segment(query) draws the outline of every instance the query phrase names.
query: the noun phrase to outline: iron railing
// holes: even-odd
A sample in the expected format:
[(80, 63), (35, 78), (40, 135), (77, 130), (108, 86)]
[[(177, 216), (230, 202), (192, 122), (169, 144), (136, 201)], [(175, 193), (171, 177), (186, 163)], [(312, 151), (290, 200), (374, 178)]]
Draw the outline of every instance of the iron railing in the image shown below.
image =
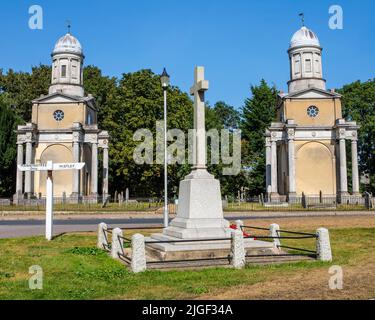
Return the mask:
[[(274, 236), (253, 234), (248, 234), (248, 230), (260, 230), (269, 232), (269, 228), (265, 228), (252, 226), (242, 226), (241, 229), (244, 233), (244, 239), (257, 239), (272, 242), (276, 239), (280, 240), (294, 240), (317, 239), (317, 234), (285, 230), (278, 230), (278, 236)], [(292, 250), (292, 252), (283, 252), (276, 254), (255, 254), (257, 255), (246, 254), (246, 258), (286, 257), (301, 257), (305, 256), (317, 259), (317, 251), (309, 249), (280, 244), (276, 246), (280, 249)], [(178, 259), (154, 261), (147, 261), (146, 264), (155, 264), (178, 263), (183, 262), (187, 263), (192, 262), (215, 261), (227, 261), (230, 265), (232, 257), (229, 253), (228, 255), (220, 257), (211, 257), (188, 259)], [(208, 238), (206, 239), (195, 239), (173, 240), (151, 240), (145, 241), (145, 245), (165, 244), (170, 243), (174, 244), (183, 243), (208, 242), (231, 241), (231, 238)], [(118, 253), (118, 258), (127, 263), (127, 264), (131, 264), (131, 257), (125, 254), (125, 247), (127, 243), (131, 247), (132, 239), (125, 236), (118, 236), (119, 243), (123, 243), (121, 249), (123, 253)], [(153, 227), (126, 227), (122, 230), (154, 230), (161, 229), (163, 226), (157, 226)], [(282, 236), (281, 233), (291, 234), (291, 236)], [(110, 228), (105, 231), (109, 234), (113, 229)]]

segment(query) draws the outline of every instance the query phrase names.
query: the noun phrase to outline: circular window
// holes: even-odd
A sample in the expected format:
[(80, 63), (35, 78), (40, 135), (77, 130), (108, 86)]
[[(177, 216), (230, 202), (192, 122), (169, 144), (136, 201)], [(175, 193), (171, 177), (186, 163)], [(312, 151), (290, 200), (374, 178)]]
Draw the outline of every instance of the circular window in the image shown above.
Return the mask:
[(309, 108), (308, 106), (307, 112), (308, 116), (313, 118), (317, 117), (319, 113), (319, 109), (315, 106), (310, 106)]
[(62, 121), (64, 118), (64, 112), (61, 110), (56, 110), (53, 114), (54, 119), (57, 121)]

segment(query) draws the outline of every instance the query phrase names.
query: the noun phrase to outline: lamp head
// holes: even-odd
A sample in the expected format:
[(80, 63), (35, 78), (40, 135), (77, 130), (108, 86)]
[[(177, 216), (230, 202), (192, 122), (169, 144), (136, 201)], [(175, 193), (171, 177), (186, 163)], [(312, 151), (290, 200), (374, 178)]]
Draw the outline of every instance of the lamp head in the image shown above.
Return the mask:
[(161, 76), (161, 82), (163, 90), (165, 90), (169, 87), (170, 81), (170, 77), (167, 72), (165, 68), (164, 68), (163, 72)]

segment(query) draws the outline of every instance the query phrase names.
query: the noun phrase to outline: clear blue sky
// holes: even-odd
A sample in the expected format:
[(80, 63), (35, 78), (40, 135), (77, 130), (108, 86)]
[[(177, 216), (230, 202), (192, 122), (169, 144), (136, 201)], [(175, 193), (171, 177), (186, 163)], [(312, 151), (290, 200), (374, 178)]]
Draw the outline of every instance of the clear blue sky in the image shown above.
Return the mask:
[[(50, 54), (57, 39), (66, 32), (66, 19), (72, 20), (72, 32), (82, 43), (86, 57), (85, 65), (94, 64), (101, 68), (104, 74), (119, 76), (125, 72), (131, 72), (144, 68), (149, 68), (158, 73), (166, 66), (173, 83), (186, 92), (193, 82), (193, 69), (195, 65), (205, 65), (206, 77), (211, 82), (207, 98), (211, 103), (222, 100), (240, 109), (245, 98), (249, 96), (250, 85), (258, 83), (263, 78), (285, 91), (289, 75), (289, 66), (287, 52), (290, 38), (300, 26), (299, 13), (304, 12), (306, 16), (306, 25), (316, 32), (324, 49), (323, 66), (328, 88), (336, 88), (358, 79), (365, 80), (375, 77), (375, 2), (371, 0), (310, 1), (284, 0), (253, 1), (249, 0), (68, 0), (61, 1), (50, 0), (9, 0), (1, 1), (0, 18), (2, 37), (0, 52), (0, 68), (28, 71), (32, 65), (50, 64)], [(30, 30), (28, 26), (28, 8), (35, 3), (44, 8), (44, 30)], [(344, 30), (331, 30), (328, 26), (329, 15), (328, 10), (331, 4), (340, 4), (344, 11)]]

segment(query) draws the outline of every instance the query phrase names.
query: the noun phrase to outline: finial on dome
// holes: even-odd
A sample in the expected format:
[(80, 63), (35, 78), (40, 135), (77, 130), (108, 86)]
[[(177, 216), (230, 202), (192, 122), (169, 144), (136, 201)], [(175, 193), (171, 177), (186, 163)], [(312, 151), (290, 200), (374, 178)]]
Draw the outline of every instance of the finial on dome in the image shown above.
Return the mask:
[(299, 15), (301, 18), (302, 27), (306, 26), (305, 25), (305, 18), (304, 13), (300, 13)]

